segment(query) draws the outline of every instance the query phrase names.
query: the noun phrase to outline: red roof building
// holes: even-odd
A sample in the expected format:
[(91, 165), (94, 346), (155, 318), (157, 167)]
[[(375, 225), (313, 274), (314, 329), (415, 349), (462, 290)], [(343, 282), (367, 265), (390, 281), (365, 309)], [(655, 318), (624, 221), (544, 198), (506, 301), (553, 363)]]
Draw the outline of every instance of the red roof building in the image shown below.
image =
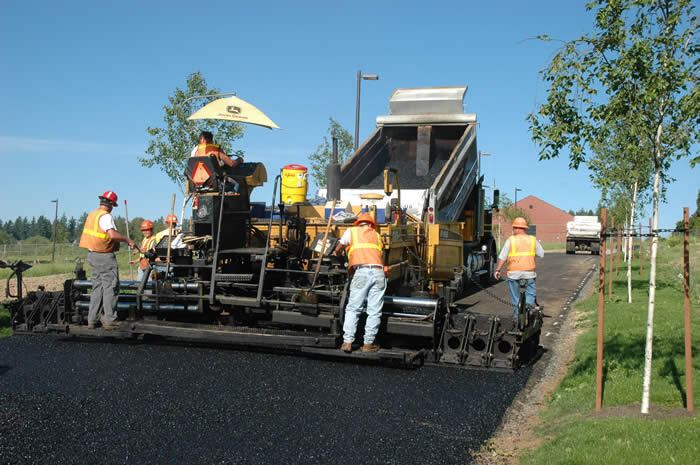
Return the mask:
[[(573, 220), (573, 216), (566, 212), (534, 196), (531, 195), (517, 201), (516, 206), (525, 212), (529, 220), (528, 225), (532, 225), (536, 226), (536, 236), (538, 240), (544, 243), (562, 243), (566, 242), (566, 223)], [(512, 234), (511, 221), (505, 219), (500, 214), (494, 217), (494, 226), (493, 231), (498, 242), (499, 238), (499, 225), (500, 227), (500, 245)]]

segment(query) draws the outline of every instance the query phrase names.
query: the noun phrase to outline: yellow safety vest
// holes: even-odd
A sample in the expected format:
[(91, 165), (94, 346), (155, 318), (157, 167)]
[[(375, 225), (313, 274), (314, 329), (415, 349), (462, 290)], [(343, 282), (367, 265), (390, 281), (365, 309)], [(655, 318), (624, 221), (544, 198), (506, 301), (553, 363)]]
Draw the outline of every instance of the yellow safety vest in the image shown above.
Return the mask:
[(514, 235), (510, 237), (510, 248), (506, 264), (509, 272), (512, 271), (534, 271), (536, 267), (535, 263), (536, 247), (536, 241), (535, 237), (528, 235)]

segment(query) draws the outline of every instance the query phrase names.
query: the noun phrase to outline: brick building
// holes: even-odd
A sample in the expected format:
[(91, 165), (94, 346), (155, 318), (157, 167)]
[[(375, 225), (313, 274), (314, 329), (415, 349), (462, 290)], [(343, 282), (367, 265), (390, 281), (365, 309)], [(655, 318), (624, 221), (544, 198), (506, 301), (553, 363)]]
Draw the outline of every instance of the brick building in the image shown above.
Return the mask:
[[(536, 225), (536, 235), (537, 239), (544, 243), (564, 243), (566, 240), (566, 223), (573, 220), (573, 216), (566, 212), (534, 196), (531, 195), (517, 201), (516, 206), (526, 212), (529, 219), (529, 224)], [(494, 220), (494, 234), (498, 241), (499, 225), (500, 224), (501, 239), (501, 245), (512, 233), (511, 222), (498, 215)]]

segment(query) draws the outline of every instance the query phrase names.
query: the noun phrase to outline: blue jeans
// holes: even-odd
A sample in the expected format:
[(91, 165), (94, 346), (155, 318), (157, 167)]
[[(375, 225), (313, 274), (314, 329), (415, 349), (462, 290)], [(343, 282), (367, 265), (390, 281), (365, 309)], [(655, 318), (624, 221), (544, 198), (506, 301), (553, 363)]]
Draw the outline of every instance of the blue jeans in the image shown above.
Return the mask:
[[(518, 313), (518, 307), (520, 296), (519, 280), (507, 278), (507, 282), (513, 308), (514, 317), (517, 317)], [(530, 279), (526, 279), (527, 283), (525, 290), (525, 301), (526, 305), (534, 305), (536, 296), (536, 278), (532, 278)]]
[(358, 320), (366, 301), (367, 316), (364, 334), (364, 344), (373, 344), (381, 322), (381, 316), (383, 305), (383, 299), (386, 287), (386, 278), (383, 269), (367, 268), (360, 268), (355, 272), (350, 285), (350, 293), (345, 312), (343, 329), (344, 333), (343, 340), (347, 343), (354, 342)]

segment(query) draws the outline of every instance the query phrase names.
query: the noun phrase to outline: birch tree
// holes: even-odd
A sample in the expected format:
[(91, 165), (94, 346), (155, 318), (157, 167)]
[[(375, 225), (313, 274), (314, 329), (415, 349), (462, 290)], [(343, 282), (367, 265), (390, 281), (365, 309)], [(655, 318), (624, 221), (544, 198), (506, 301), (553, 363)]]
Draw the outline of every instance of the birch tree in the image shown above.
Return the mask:
[[(653, 167), (651, 162), (652, 148), (648, 141), (640, 138), (634, 129), (626, 125), (623, 118), (612, 124), (606, 140), (598, 141), (592, 144), (592, 158), (587, 162), (591, 172), (590, 177), (595, 187), (599, 188), (603, 192), (613, 191), (616, 195), (614, 202), (626, 202), (629, 206), (625, 210), (627, 214), (624, 220), (624, 224), (634, 225), (636, 217), (636, 212), (644, 206), (651, 183)], [(631, 283), (632, 279), (632, 260), (627, 260), (627, 285), (628, 303), (632, 303)], [(632, 242), (629, 228), (625, 228), (625, 257), (632, 257)], [(613, 201), (607, 202), (603, 205), (614, 205)], [(623, 225), (622, 220), (618, 224)]]
[[(699, 44), (695, 35), (697, 21), (692, 0), (595, 0), (586, 5), (587, 11), (594, 11), (593, 31), (564, 43), (541, 74), (548, 87), (546, 100), (529, 119), (533, 140), (541, 147), (540, 160), (559, 156), (567, 148), (571, 168), (577, 168), (588, 160), (591, 144), (606, 140), (615, 121), (624, 121), (629, 131), (648, 143), (652, 149), (649, 155), (653, 170), (653, 229), (658, 231), (660, 194), (669, 169), (673, 162), (689, 156), (693, 168), (700, 158), (691, 152), (692, 145), (697, 143), (700, 130), (700, 91), (697, 87), (700, 63), (698, 59)], [(658, 236), (653, 235), (651, 251), (647, 330), (641, 412), (648, 414), (651, 372)], [(539, 36), (544, 40), (552, 40), (546, 36)]]
[(138, 158), (142, 166), (150, 167), (157, 166), (175, 183), (184, 195), (186, 179), (184, 173), (191, 149), (199, 143), (199, 135), (201, 131), (208, 130), (214, 134), (216, 144), (220, 145), (225, 152), (231, 156), (243, 156), (243, 152), (239, 150), (233, 150), (233, 143), (244, 136), (245, 126), (241, 123), (219, 120), (186, 120), (189, 116), (201, 107), (217, 98), (213, 97), (186, 101), (191, 97), (202, 95), (211, 95), (220, 94), (220, 90), (216, 88), (209, 88), (203, 75), (198, 71), (187, 76), (185, 90), (176, 87), (172, 95), (168, 97), (168, 104), (163, 106), (164, 113), (163, 120), (165, 126), (161, 128), (147, 127), (146, 131), (151, 138), (145, 151), (145, 156)]

